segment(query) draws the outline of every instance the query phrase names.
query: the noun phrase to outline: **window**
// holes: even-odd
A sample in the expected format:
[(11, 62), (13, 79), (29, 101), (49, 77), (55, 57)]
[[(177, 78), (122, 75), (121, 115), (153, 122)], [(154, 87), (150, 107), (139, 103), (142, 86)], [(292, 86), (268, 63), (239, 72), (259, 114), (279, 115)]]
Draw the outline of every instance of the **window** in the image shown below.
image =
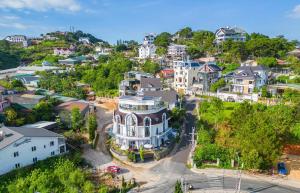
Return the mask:
[(36, 146), (33, 146), (32, 149), (32, 151), (36, 151)]
[(54, 146), (54, 141), (51, 141), (50, 144), (50, 146)]
[(18, 157), (19, 155), (19, 153), (18, 152), (14, 152), (14, 157)]
[(144, 135), (145, 137), (149, 137), (150, 135), (150, 131), (151, 119), (148, 117), (146, 117), (144, 121), (145, 134)]
[(20, 163), (16, 163), (15, 166), (15, 168), (20, 168)]
[(46, 145), (44, 145), (44, 148), (46, 148)]
[(164, 133), (166, 129), (166, 127), (165, 129), (166, 125), (166, 115), (165, 112), (162, 116), (163, 130)]
[(33, 163), (36, 163), (37, 161), (37, 157), (34, 157), (33, 159)]
[(54, 156), (55, 154), (55, 152), (53, 150), (51, 153), (51, 156)]
[(120, 120), (120, 116), (116, 116), (117, 132), (117, 134), (120, 134), (121, 132), (121, 127), (120, 129), (121, 125), (120, 127), (121, 121)]
[(128, 115), (126, 118), (127, 135), (127, 136), (131, 137), (135, 137), (136, 135), (137, 120), (136, 116), (135, 116), (131, 114), (132, 115)]

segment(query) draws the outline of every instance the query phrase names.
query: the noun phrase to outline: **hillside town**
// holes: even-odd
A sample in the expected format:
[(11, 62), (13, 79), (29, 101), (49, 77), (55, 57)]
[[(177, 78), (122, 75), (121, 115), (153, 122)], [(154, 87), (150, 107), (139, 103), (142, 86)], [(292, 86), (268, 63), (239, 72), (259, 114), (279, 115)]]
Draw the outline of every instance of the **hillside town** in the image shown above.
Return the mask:
[(0, 118), (1, 122), (0, 135), (0, 192), (175, 192), (220, 192), (224, 190), (231, 192), (300, 192), (300, 110), (300, 41), (291, 41), (282, 36), (272, 37), (259, 33), (251, 33), (239, 27), (222, 26), (213, 32), (185, 27), (172, 34), (168, 32), (157, 33), (149, 32), (138, 42), (134, 40), (118, 40), (117, 44), (111, 44), (82, 31), (55, 31), (36, 37), (10, 34), (0, 41)]

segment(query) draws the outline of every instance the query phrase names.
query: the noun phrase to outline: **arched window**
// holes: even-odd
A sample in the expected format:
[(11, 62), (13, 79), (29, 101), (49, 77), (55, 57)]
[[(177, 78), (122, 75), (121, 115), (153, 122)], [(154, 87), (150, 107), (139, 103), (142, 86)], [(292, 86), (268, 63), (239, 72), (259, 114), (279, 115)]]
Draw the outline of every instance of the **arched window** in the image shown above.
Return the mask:
[(131, 114), (126, 117), (126, 122), (127, 136), (131, 137), (135, 137), (136, 135), (137, 119), (135, 115)]
[(164, 133), (166, 129), (166, 115), (165, 112), (162, 116), (163, 130)]
[(148, 117), (147, 116), (144, 120), (145, 135), (145, 137), (149, 137), (150, 135), (150, 131), (151, 119)]
[(117, 134), (121, 134), (121, 128), (120, 123), (121, 125), (121, 120), (119, 115), (118, 114), (115, 118), (116, 123), (117, 127)]

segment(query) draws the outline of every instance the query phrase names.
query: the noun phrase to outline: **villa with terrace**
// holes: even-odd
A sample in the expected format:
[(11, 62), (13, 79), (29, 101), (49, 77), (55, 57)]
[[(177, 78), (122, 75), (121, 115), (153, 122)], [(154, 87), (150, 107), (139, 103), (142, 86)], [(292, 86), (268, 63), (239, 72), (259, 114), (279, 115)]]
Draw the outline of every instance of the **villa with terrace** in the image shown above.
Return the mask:
[(159, 147), (164, 145), (169, 138), (172, 129), (169, 126), (168, 122), (170, 118), (167, 111), (167, 108), (161, 100), (161, 99), (157, 97), (141, 96), (121, 96), (119, 99), (119, 103), (118, 108), (114, 111), (113, 120), (113, 134), (115, 142), (122, 150), (131, 149), (138, 149), (141, 145), (145, 148), (154, 148)]

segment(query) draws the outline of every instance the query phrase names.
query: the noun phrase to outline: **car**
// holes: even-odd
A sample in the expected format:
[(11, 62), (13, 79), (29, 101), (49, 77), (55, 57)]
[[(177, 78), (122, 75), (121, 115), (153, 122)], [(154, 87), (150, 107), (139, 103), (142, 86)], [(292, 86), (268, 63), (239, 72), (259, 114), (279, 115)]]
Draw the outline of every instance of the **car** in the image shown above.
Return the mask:
[(108, 166), (106, 169), (107, 172), (112, 173), (120, 173), (121, 169), (120, 167), (116, 166)]
[(277, 164), (278, 170), (278, 174), (283, 175), (287, 175), (287, 173), (288, 173), (284, 162), (280, 162)]

